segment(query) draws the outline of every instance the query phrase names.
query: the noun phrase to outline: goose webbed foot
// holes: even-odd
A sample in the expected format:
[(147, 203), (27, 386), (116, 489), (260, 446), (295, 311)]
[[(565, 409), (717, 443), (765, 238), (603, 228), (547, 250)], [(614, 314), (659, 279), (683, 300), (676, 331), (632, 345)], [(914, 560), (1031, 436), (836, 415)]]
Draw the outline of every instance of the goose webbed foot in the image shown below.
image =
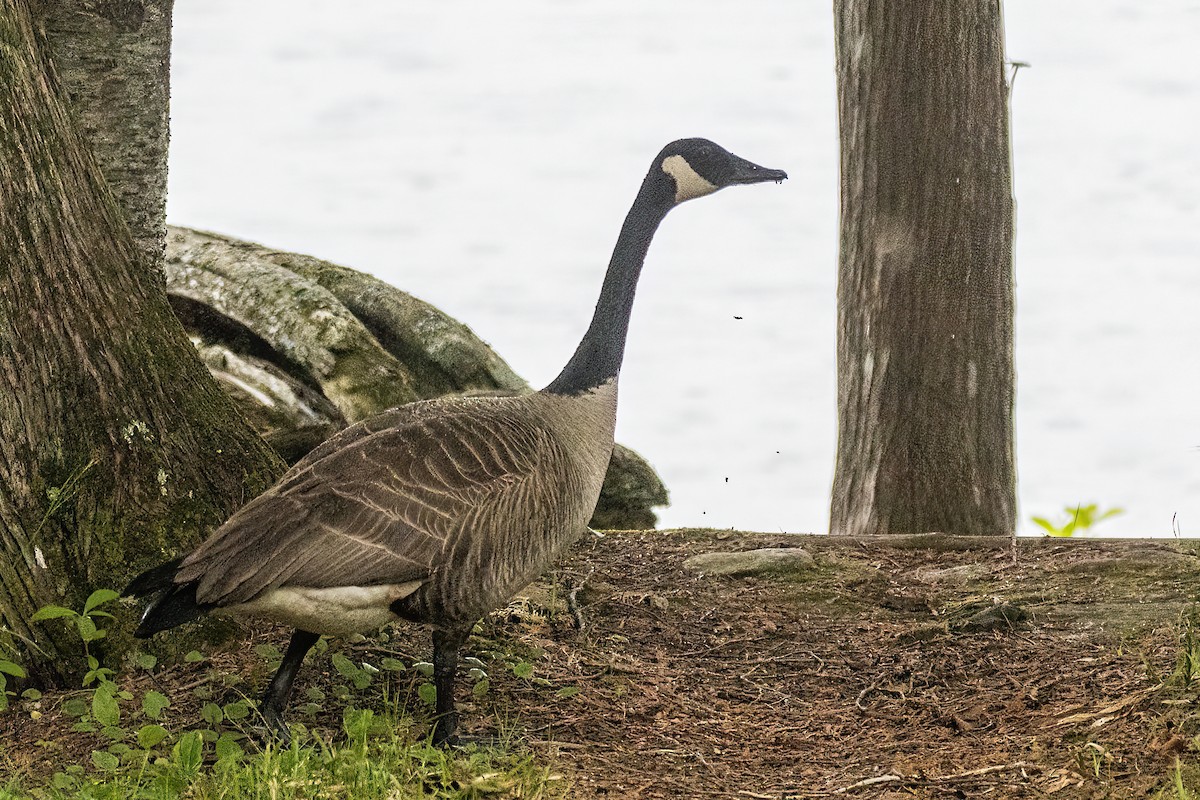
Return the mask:
[(264, 724), (260, 729), (264, 742), (273, 741), (285, 747), (291, 743), (291, 732), (280, 710), (268, 705), (264, 702), (260, 709)]

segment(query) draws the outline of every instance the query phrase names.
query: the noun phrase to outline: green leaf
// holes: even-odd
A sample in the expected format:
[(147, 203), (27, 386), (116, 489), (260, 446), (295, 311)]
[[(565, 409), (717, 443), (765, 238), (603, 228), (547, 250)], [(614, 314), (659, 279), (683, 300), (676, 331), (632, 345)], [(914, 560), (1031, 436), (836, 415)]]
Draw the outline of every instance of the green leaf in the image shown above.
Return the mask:
[(159, 692), (152, 690), (147, 692), (142, 701), (143, 709), (147, 717), (154, 719), (159, 719), (163, 710), (171, 705), (170, 701), (166, 696)]
[(233, 734), (225, 733), (218, 738), (215, 744), (215, 750), (217, 761), (236, 761), (241, 759), (244, 754), (243, 748), (238, 743), (235, 739)]
[(250, 715), (250, 708), (248, 703), (243, 700), (238, 700), (225, 705), (223, 709), (226, 719), (234, 721), (243, 719)]
[(382, 668), (385, 670), (397, 672), (403, 672), (405, 669), (403, 662), (397, 659), (389, 657), (384, 657), (380, 663)]
[(168, 731), (160, 725), (154, 724), (149, 724), (138, 730), (137, 737), (138, 746), (144, 749), (152, 749), (168, 737)]
[(77, 718), (87, 714), (89, 707), (87, 701), (81, 697), (75, 697), (64, 701), (62, 708), (64, 713)]
[(115, 771), (120, 765), (118, 757), (110, 753), (102, 751), (92, 751), (91, 756), (93, 764), (99, 769), (103, 771)]
[(79, 631), (81, 639), (85, 642), (91, 642), (101, 637), (97, 628), (94, 622), (90, 617), (81, 615), (75, 617), (75, 623)]
[(30, 687), (22, 692), (21, 697), (26, 700), (32, 701), (36, 701), (41, 699), (43, 695), (38, 689)]
[(569, 698), (579, 694), (580, 690), (578, 686), (567, 686), (558, 690), (555, 694), (555, 696), (561, 699)]
[(13, 662), (5, 660), (0, 660), (0, 673), (4, 673), (15, 677), (22, 678), (26, 677), (26, 672), (21, 666)]
[(220, 706), (215, 703), (209, 702), (203, 705), (201, 711), (201, 718), (211, 726), (217, 726), (223, 721), (224, 715)]
[(308, 687), (305, 693), (308, 698), (313, 701), (318, 702), (324, 701), (326, 697), (325, 693), (320, 689), (316, 687)]
[(43, 607), (33, 614), (32, 621), (39, 621), (65, 617), (77, 616), (76, 612), (70, 609), (61, 606), (53, 605), (48, 605)]
[(202, 661), (205, 657), (197, 650), (191, 650), (184, 657), (185, 662), (194, 663)]
[(415, 662), (411, 667), (426, 677), (432, 677), (434, 673), (434, 667), (432, 663), (428, 662)]
[(157, 657), (153, 654), (138, 652), (132, 658), (134, 664), (138, 667), (145, 670), (152, 670), (157, 664)]
[(473, 683), (471, 691), (473, 696), (478, 699), (484, 697), (490, 689), (490, 682), (488, 678), (483, 678)]
[(203, 755), (203, 739), (201, 733), (197, 731), (189, 731), (181, 736), (172, 749), (172, 759), (179, 770), (189, 777), (197, 772), (201, 766)]
[(534, 670), (533, 664), (526, 661), (521, 661), (511, 666), (512, 671), (517, 678), (526, 679), (532, 677)]
[(110, 683), (102, 683), (96, 690), (93, 695), (91, 707), (93, 718), (103, 726), (115, 726), (119, 724), (120, 714), (118, 703), (114, 696), (116, 687)]
[(85, 687), (97, 681), (107, 681), (113, 674), (113, 670), (106, 668), (95, 668), (86, 673), (81, 684)]
[(354, 664), (351, 660), (341, 653), (334, 653), (331, 657), (331, 661), (338, 672), (344, 677), (352, 681), (357, 689), (363, 689), (370, 685), (373, 677), (369, 671)]
[(111, 589), (98, 589), (91, 593), (85, 602), (83, 613), (88, 614), (92, 609), (116, 599), (120, 597), (119, 593)]
[(435, 685), (427, 682), (422, 684), (418, 689), (418, 696), (425, 704), (432, 706), (436, 705), (437, 697), (437, 691)]
[(358, 674), (359, 670), (343, 653), (334, 653), (331, 657), (331, 661), (336, 670), (345, 677), (352, 678)]

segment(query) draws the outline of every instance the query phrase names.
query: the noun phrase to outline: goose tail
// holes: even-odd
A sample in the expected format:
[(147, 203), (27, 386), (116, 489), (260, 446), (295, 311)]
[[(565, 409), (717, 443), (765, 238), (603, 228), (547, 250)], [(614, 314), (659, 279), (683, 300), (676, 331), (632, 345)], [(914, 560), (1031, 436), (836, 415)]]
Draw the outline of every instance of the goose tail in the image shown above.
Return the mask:
[(197, 619), (209, 611), (214, 606), (198, 602), (196, 596), (197, 582), (176, 583), (174, 579), (183, 559), (179, 558), (150, 569), (135, 577), (125, 589), (122, 595), (137, 597), (153, 597), (143, 612), (140, 622), (133, 635), (138, 638), (147, 638), (157, 633)]

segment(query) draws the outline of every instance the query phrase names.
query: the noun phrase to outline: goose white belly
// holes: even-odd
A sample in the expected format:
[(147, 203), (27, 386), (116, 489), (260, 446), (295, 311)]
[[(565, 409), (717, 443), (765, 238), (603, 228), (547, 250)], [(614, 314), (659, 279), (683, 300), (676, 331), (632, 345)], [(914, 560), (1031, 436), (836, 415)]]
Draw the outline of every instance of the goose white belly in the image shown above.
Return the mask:
[(272, 589), (245, 603), (221, 608), (220, 613), (242, 616), (261, 617), (313, 633), (341, 636), (369, 632), (397, 619), (390, 607), (394, 602), (411, 594), (423, 584), (420, 580), (399, 584), (319, 588), (290, 586)]

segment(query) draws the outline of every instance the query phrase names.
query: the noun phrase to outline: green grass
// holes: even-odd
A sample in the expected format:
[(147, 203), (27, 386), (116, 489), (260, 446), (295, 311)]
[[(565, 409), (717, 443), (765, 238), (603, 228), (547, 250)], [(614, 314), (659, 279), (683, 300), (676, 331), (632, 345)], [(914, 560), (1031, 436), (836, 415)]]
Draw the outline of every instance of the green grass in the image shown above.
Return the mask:
[(1194, 788), (1200, 785), (1197, 781), (1196, 769), (1184, 767), (1177, 760), (1176, 765), (1169, 778), (1167, 786), (1160, 790), (1153, 796), (1153, 800), (1200, 800), (1200, 789)]
[(444, 750), (411, 739), (407, 719), (381, 715), (368, 710), (347, 709), (342, 726), (346, 736), (333, 743), (300, 735), (290, 747), (260, 749), (243, 739), (247, 752), (231, 737), (207, 743), (199, 730), (182, 734), (169, 746), (127, 751), (119, 757), (93, 757), (93, 768), (69, 767), (41, 786), (19, 778), (0, 784), (0, 800), (49, 799), (124, 800), (128, 798), (210, 800), (328, 798), (332, 800), (435, 798), (557, 798), (567, 796), (567, 781), (528, 753), (486, 749)]
[[(34, 746), (46, 748), (40, 761), (62, 758), (60, 771), (40, 779), (21, 769), (0, 741), (0, 800), (36, 800), (83, 799), (212, 800), (315, 798), (334, 800), (430, 798), (553, 798), (566, 796), (567, 782), (531, 754), (510, 744), (496, 749), (441, 750), (413, 733), (429, 726), (415, 725), (393, 683), (405, 671), (424, 711), (431, 710), (434, 700), (431, 663), (405, 664), (391, 656), (380, 656), (378, 666), (328, 649), (324, 641), (315, 649), (318, 660), (329, 659), (332, 695), (345, 706), (339, 733), (293, 725), (294, 741), (291, 746), (260, 745), (252, 704), (243, 697), (229, 701), (242, 677), (210, 668), (205, 678), (190, 687), (192, 697), (165, 695), (102, 665), (89, 647), (106, 636), (104, 624), (114, 616), (100, 609), (117, 598), (115, 590), (93, 591), (80, 611), (54, 605), (38, 610), (34, 620), (63, 619), (76, 627), (89, 668), (80, 688), (50, 700), (31, 687), (18, 696), (7, 687), (7, 676), (22, 677), (11, 637), (0, 637), (0, 709), (17, 701), (6, 713), (28, 713), (38, 720), (44, 701), (61, 713), (70, 732), (94, 737), (88, 764), (71, 764), (60, 742), (44, 741)], [(530, 661), (501, 652), (496, 657), (519, 678), (549, 687), (549, 682), (535, 678)], [(486, 698), (489, 688), (483, 662), (468, 658), (474, 698)], [(152, 673), (158, 665), (155, 656), (134, 652), (127, 661), (136, 673)], [(271, 672), (278, 667), (279, 649), (266, 643), (254, 649)], [(314, 717), (322, 708), (319, 702), (299, 704), (294, 718)], [(178, 702), (193, 706), (200, 701), (199, 714), (189, 711), (186, 722), (171, 711)], [(312, 685), (304, 693), (312, 701), (325, 701), (327, 693)], [(200, 666), (207, 657), (193, 650), (183, 662)], [(183, 731), (179, 724), (209, 726)]]

